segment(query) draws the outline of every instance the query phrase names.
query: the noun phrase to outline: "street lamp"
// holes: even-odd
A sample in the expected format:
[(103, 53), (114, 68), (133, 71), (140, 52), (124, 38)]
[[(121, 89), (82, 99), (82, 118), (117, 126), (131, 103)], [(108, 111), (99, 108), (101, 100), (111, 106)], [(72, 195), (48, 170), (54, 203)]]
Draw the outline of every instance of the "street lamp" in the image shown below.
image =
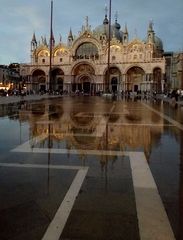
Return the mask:
[(51, 2), (51, 10), (50, 25), (50, 55), (49, 70), (49, 89), (51, 92), (52, 88), (52, 55), (53, 39), (53, 31), (52, 27), (53, 15), (53, 0)]
[(109, 24), (108, 35), (109, 33), (108, 40), (108, 55), (107, 70), (107, 82), (106, 91), (109, 91), (110, 73), (110, 54), (111, 38), (111, 0), (109, 0)]

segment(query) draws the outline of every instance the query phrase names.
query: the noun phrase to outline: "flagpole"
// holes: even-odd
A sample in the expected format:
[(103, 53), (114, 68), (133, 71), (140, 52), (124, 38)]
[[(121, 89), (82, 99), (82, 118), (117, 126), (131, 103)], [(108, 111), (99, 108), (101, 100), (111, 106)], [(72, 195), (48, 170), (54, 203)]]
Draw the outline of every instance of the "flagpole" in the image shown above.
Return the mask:
[(108, 63), (107, 70), (107, 86), (106, 90), (109, 91), (110, 79), (110, 54), (111, 38), (111, 0), (109, 0), (109, 27), (108, 32), (109, 30), (108, 43), (108, 60), (107, 65)]
[(52, 89), (52, 49), (53, 45), (52, 32), (53, 32), (52, 29), (53, 13), (53, 0), (51, 0), (51, 11), (50, 26), (50, 55), (49, 70), (49, 91), (53, 90)]

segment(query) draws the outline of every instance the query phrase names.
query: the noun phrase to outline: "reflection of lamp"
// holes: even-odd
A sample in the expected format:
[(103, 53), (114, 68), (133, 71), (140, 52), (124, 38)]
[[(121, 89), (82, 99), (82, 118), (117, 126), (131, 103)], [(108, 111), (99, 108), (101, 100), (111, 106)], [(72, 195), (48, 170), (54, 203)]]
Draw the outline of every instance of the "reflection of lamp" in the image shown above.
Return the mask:
[(22, 142), (22, 137), (21, 124), (21, 119), (19, 119), (19, 123), (20, 135), (20, 145)]

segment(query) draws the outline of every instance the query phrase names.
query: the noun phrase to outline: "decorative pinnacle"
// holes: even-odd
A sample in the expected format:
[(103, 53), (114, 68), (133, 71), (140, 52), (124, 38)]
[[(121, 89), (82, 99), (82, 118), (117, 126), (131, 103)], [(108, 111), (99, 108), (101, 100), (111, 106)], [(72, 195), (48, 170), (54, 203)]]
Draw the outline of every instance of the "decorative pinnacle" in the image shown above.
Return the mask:
[(116, 11), (115, 16), (115, 22), (117, 22), (118, 18), (118, 11)]
[(59, 41), (61, 44), (62, 41), (62, 37), (60, 33), (59, 35)]
[(152, 18), (149, 22), (149, 31), (153, 31), (153, 26), (154, 24)]
[(87, 15), (85, 18), (85, 23), (87, 30), (88, 28), (89, 24), (88, 21), (89, 23), (88, 17)]
[(105, 16), (107, 16), (108, 12), (107, 4), (105, 4)]

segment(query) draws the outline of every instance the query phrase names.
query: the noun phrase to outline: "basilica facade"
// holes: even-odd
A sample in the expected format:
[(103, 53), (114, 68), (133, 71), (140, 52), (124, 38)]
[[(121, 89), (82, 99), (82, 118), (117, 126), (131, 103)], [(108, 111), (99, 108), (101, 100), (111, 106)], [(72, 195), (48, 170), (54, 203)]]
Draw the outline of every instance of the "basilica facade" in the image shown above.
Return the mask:
[[(31, 59), (30, 63), (20, 65), (20, 73), (22, 77), (24, 85), (28, 90), (32, 90), (36, 92), (43, 91), (47, 91), (50, 89), (54, 91), (66, 91), (69, 93), (80, 91), (89, 94), (94, 94), (98, 92), (105, 92), (107, 91), (119, 93), (127, 91), (133, 92), (144, 91), (153, 92), (151, 91), (163, 92), (165, 85), (164, 79), (165, 69), (165, 60), (163, 56), (163, 44), (160, 38), (156, 37), (152, 22), (147, 23), (147, 34), (144, 41), (136, 37), (130, 40), (127, 24), (122, 31), (116, 16), (115, 21), (109, 28), (109, 21), (106, 13), (103, 22), (103, 23), (92, 30), (87, 17), (83, 26), (77, 36), (73, 36), (71, 28), (67, 38), (67, 43), (63, 43), (61, 38), (57, 44), (52, 33), (50, 42), (52, 41), (51, 47), (44, 36), (38, 42), (34, 32), (31, 43)], [(51, 69), (50, 67), (51, 60)]]

